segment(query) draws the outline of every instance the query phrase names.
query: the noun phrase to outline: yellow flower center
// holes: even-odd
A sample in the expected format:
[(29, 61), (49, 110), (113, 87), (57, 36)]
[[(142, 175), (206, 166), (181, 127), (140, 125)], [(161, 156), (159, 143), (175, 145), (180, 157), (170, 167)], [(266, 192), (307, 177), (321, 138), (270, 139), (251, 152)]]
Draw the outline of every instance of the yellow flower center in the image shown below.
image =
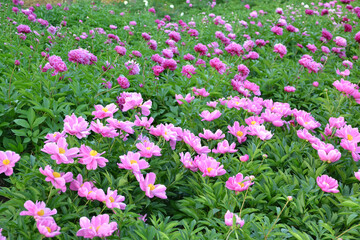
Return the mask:
[(61, 148), (59, 148), (59, 154), (65, 154), (65, 149)]
[(44, 214), (44, 210), (43, 209), (39, 211), (36, 213), (40, 216), (43, 216)]
[(308, 122), (305, 122), (305, 124), (308, 124)]
[(238, 182), (238, 185), (241, 185), (239, 186), (244, 187), (245, 186), (244, 183), (240, 182)]
[(251, 125), (255, 125), (256, 123), (256, 121), (252, 121), (251, 124)]
[(106, 108), (103, 108), (102, 111), (106, 113), (106, 112), (110, 111)]
[(239, 102), (235, 102), (237, 106), (238, 104), (239, 106)]
[(352, 135), (348, 134), (347, 137), (348, 140), (350, 141), (354, 140), (353, 139)]
[(96, 229), (96, 232), (98, 232), (98, 231), (101, 226), (100, 224)]
[(112, 204), (114, 201), (115, 201), (113, 197), (110, 196), (109, 199)]
[(10, 164), (10, 160), (6, 159), (5, 160), (4, 159), (2, 163), (5, 165), (9, 165)]
[(56, 132), (53, 136), (55, 138), (57, 136)]
[(332, 162), (329, 160), (326, 162), (330, 164)]
[(47, 230), (50, 234), (51, 232), (51, 231), (50, 227), (46, 227)]
[(136, 160), (132, 160), (131, 159), (130, 164), (136, 164), (138, 162)]
[(241, 131), (237, 131), (236, 134), (237, 136), (241, 137), (245, 134)]
[(94, 157), (95, 156), (99, 153), (98, 152), (94, 150), (91, 150), (90, 153), (90, 155)]
[(88, 194), (90, 194), (94, 191), (89, 191)]
[(210, 173), (213, 169), (214, 168), (209, 168), (211, 167), (207, 168), (208, 173)]
[(152, 192), (155, 188), (155, 186), (153, 184), (149, 184), (148, 186)]
[(62, 177), (61, 176), (61, 174), (57, 172), (53, 172), (53, 176), (56, 178)]
[(168, 134), (166, 130), (164, 134), (167, 135)]
[(148, 150), (152, 149), (150, 147), (146, 147), (147, 151)]
[(272, 107), (271, 110), (274, 110), (275, 107)]

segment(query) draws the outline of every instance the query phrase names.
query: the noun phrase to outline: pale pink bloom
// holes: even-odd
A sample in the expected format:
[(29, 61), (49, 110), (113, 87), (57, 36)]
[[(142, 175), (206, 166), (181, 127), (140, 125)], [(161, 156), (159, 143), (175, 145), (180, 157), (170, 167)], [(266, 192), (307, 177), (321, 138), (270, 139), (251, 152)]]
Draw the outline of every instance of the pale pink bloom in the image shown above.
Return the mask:
[(210, 107), (216, 108), (218, 102), (216, 101), (210, 101), (212, 102), (207, 102), (206, 105)]
[(203, 128), (204, 133), (200, 133), (199, 136), (200, 137), (201, 137), (208, 140), (216, 140), (225, 138), (225, 133), (224, 135), (220, 129), (219, 129), (214, 133), (213, 134), (210, 130), (204, 129)]
[(245, 221), (241, 219), (238, 215), (233, 213), (228, 210), (225, 215), (224, 217), (225, 219), (225, 224), (228, 226), (233, 226), (233, 220), (235, 216), (235, 223), (236, 225), (240, 225), (240, 228), (244, 225)]
[(341, 72), (340, 71), (338, 68), (336, 71), (337, 74), (343, 77), (349, 76), (350, 75), (350, 71), (351, 70), (347, 69)]
[[(346, 150), (351, 151), (349, 152), (353, 153), (357, 150), (358, 146), (357, 148), (357, 143), (353, 141), (350, 141), (346, 139), (342, 139), (340, 143), (340, 146), (344, 148)], [(355, 158), (354, 160), (356, 161)]]
[(67, 191), (66, 190), (66, 183), (69, 182), (73, 181), (73, 175), (71, 172), (63, 173), (56, 172), (53, 170), (52, 170), (51, 166), (47, 165), (44, 169), (40, 168), (39, 169), (40, 173), (41, 173), (46, 176), (45, 181), (50, 182), (51, 182), (53, 186), (57, 189), (59, 189), (63, 192)]
[(61, 234), (60, 232), (61, 228), (57, 225), (55, 221), (52, 217), (47, 217), (49, 218), (42, 218), (38, 221), (37, 222), (37, 227), (40, 233), (46, 237), (51, 238), (60, 234)]
[(46, 143), (41, 151), (42, 151), (51, 155), (51, 159), (56, 160), (56, 163), (59, 164), (63, 163), (66, 164), (73, 163), (74, 161), (73, 157), (74, 158), (78, 156), (79, 149), (75, 147), (75, 148), (68, 149), (68, 145), (65, 138), (62, 137), (58, 139), (57, 143)]
[(145, 180), (143, 176), (144, 175), (140, 175), (139, 182), (141, 190), (145, 192), (145, 195), (149, 197), (149, 198), (153, 198), (155, 196), (163, 199), (167, 199), (166, 192), (166, 188), (164, 185), (158, 184), (154, 185), (156, 178), (156, 174), (152, 172), (146, 174)]
[(142, 159), (140, 159), (141, 154), (139, 152), (135, 153), (134, 153), (130, 151), (125, 155), (120, 156), (121, 163), (119, 163), (117, 164), (119, 168), (123, 169), (132, 170), (133, 172), (140, 173), (141, 171), (141, 169), (145, 169), (149, 167), (150, 167), (149, 163)]
[(111, 209), (116, 208), (118, 208), (122, 210), (125, 210), (126, 206), (125, 202), (124, 204), (125, 197), (117, 194), (117, 190), (113, 191), (109, 188), (107, 189), (107, 193), (105, 197), (106, 198), (105, 203), (106, 201), (106, 206)]
[(78, 195), (81, 197), (86, 197), (88, 201), (89, 200), (95, 200), (97, 199), (96, 192), (98, 189), (95, 187), (94, 186), (92, 182), (85, 182), (79, 187), (78, 191)]
[(287, 51), (286, 47), (282, 44), (276, 44), (275, 43), (273, 52), (279, 53), (280, 58), (283, 58), (284, 55), (286, 55)]
[(196, 96), (199, 96), (206, 97), (210, 95), (205, 89), (205, 88), (198, 89), (195, 87), (193, 87), (192, 90)]
[(219, 153), (223, 154), (228, 153), (233, 153), (238, 151), (235, 149), (236, 145), (235, 143), (232, 143), (230, 146), (227, 140), (223, 140), (225, 141), (220, 142), (217, 144), (217, 148), (212, 150), (213, 153)]
[(161, 156), (161, 150), (158, 146), (151, 142), (145, 142), (143, 143), (137, 143), (136, 146), (139, 150), (140, 152), (140, 156), (143, 157), (150, 158), (153, 156)]
[(220, 166), (220, 162), (218, 162), (213, 158), (204, 154), (201, 154), (200, 158), (199, 156), (195, 158), (195, 162), (199, 169), (203, 174), (202, 176), (204, 177), (206, 176), (213, 177), (223, 175), (227, 172), (223, 169), (223, 165)]
[(113, 114), (118, 111), (118, 109), (114, 103), (112, 103), (104, 107), (101, 105), (95, 105), (95, 111), (91, 112), (93, 113), (91, 114), (95, 116), (94, 119), (99, 118), (97, 119), (101, 119), (109, 117), (113, 117)]
[(261, 118), (266, 122), (271, 122), (274, 126), (279, 127), (283, 126), (284, 122), (281, 118), (283, 116), (281, 115), (276, 113), (272, 113), (271, 110), (267, 109), (266, 109), (264, 113), (262, 113)]
[(220, 117), (221, 115), (220, 111), (218, 110), (216, 110), (210, 113), (208, 110), (203, 111), (201, 114), (198, 115), (203, 118), (202, 119), (201, 121), (212, 121)]
[(118, 223), (114, 222), (109, 223), (109, 215), (105, 214), (102, 215), (94, 216), (93, 216), (90, 223), (90, 221), (87, 217), (82, 217), (80, 219), (80, 225), (81, 229), (77, 231), (76, 237), (77, 236), (81, 236), (85, 238), (91, 238), (98, 237), (102, 238), (110, 236), (114, 233), (113, 232), (117, 230), (117, 224)]
[(284, 89), (285, 92), (295, 92), (296, 90), (296, 88), (292, 86), (285, 86)]
[(250, 155), (246, 154), (242, 156), (239, 157), (241, 158), (239, 158), (241, 162), (245, 162), (249, 160), (249, 156)]
[[(82, 175), (80, 174), (79, 173), (75, 180), (74, 178), (73, 180), (70, 184), (70, 187), (69, 188), (74, 191), (78, 191), (80, 187), (84, 184)], [(92, 182), (89, 182), (91, 187), (93, 187), (94, 186)]]
[(274, 34), (279, 35), (283, 35), (283, 29), (277, 26), (275, 26), (271, 28), (271, 30)]
[(254, 184), (254, 182), (252, 182), (250, 177), (249, 176), (243, 177), (244, 176), (240, 173), (237, 174), (237, 175), (233, 177), (229, 177), (229, 178), (226, 183), (226, 187), (231, 190), (234, 190), (237, 194), (237, 192), (241, 192), (247, 190), (250, 186)]
[(342, 37), (338, 36), (334, 39), (335, 44), (340, 47), (346, 47), (347, 43), (346, 39)]
[(358, 128), (352, 128), (351, 125), (345, 125), (345, 126), (337, 130), (335, 136), (339, 137), (343, 139), (347, 140), (351, 142), (358, 143), (360, 142), (360, 134)]
[(235, 136), (240, 144), (243, 142), (245, 142), (247, 138), (246, 136), (248, 133), (248, 127), (242, 126), (240, 126), (238, 121), (235, 121), (233, 126), (228, 126), (229, 131), (228, 132)]
[(45, 202), (41, 201), (41, 202), (36, 201), (36, 203), (34, 203), (30, 200), (28, 200), (24, 203), (24, 207), (28, 210), (20, 212), (20, 215), (23, 216), (25, 215), (32, 216), (36, 219), (34, 220), (39, 220), (40, 218), (44, 218), (48, 217), (57, 213), (57, 210), (55, 209), (51, 210), (50, 208), (46, 208), (46, 206)]
[(183, 104), (183, 102), (179, 100), (184, 100), (189, 103), (196, 98), (193, 95), (192, 97), (190, 93), (186, 95), (185, 98), (180, 94), (175, 94), (175, 99), (176, 99), (178, 104), (181, 105)]
[(103, 167), (105, 167), (108, 160), (103, 157), (100, 156), (106, 152), (98, 153), (97, 151), (93, 150), (89, 147), (81, 144), (79, 156), (79, 161), (78, 163), (86, 165), (86, 168), (89, 170), (96, 170), (98, 166), (102, 168)]
[(155, 127), (152, 126), (149, 131), (149, 133), (155, 136), (162, 136), (167, 141), (172, 140), (176, 140), (177, 136), (177, 132), (174, 129), (174, 125), (172, 124), (160, 124)]
[(338, 80), (333, 83), (333, 85), (336, 89), (344, 94), (348, 95), (352, 95), (355, 90), (357, 89), (357, 85), (343, 79), (342, 78), (339, 82)]
[(70, 116), (67, 115), (64, 120), (64, 129), (65, 133), (67, 133), (71, 135), (75, 135), (76, 137), (80, 139), (85, 137), (90, 134), (89, 129), (87, 129), (87, 128), (89, 124), (84, 118), (80, 117), (77, 118), (74, 113)]
[(332, 193), (337, 193), (339, 192), (338, 187), (338, 182), (337, 180), (333, 178), (328, 176), (329, 175), (323, 175), (318, 177), (317, 178), (317, 182), (318, 186), (323, 190), (321, 191)]
[(311, 130), (317, 128), (321, 126), (321, 124), (314, 119), (311, 115), (311, 114), (306, 112), (302, 110), (301, 110), (297, 112), (294, 112), (295, 118), (298, 123), (305, 128), (309, 130), (310, 128)]
[(92, 121), (91, 124), (90, 128), (93, 132), (101, 134), (104, 137), (113, 138), (117, 136), (119, 136), (119, 134), (116, 130), (115, 128), (111, 127), (105, 126), (101, 123), (99, 119), (97, 119), (96, 122)]
[(265, 129), (265, 126), (261, 125), (251, 125), (249, 128), (249, 135), (254, 135), (258, 136), (261, 140), (268, 140), (272, 138), (273, 134), (269, 131)]
[(184, 129), (182, 137), (185, 143), (192, 147), (198, 154), (206, 154), (210, 152), (212, 151), (206, 146), (202, 146), (201, 144), (201, 140), (200, 138), (196, 136), (188, 130)]
[(180, 155), (180, 160), (184, 165), (187, 168), (194, 172), (195, 172), (199, 169), (198, 168), (196, 164), (191, 157), (191, 154), (188, 152), (185, 153), (185, 156), (183, 152), (182, 152), (178, 155)]
[(330, 127), (334, 127), (338, 129), (343, 127), (347, 124), (346, 123), (344, 119), (344, 117), (337, 117), (339, 118), (330, 117), (329, 120)]
[(360, 169), (356, 172), (354, 172), (355, 177), (360, 181)]
[(20, 156), (16, 153), (12, 151), (4, 151), (6, 152), (0, 151), (0, 173), (5, 173), (6, 176), (9, 176), (13, 174), (13, 167), (15, 167), (15, 163), (19, 161), (20, 160)]
[(45, 139), (48, 139), (44, 142), (47, 143), (56, 143), (61, 137), (66, 138), (66, 134), (63, 130), (63, 132), (59, 133), (61, 132), (50, 133), (45, 136)]
[(263, 123), (264, 123), (264, 119), (260, 118), (262, 117), (256, 116), (252, 116), (250, 117), (245, 119), (245, 123), (249, 125), (249, 126), (254, 125), (259, 125)]
[(303, 139), (310, 142), (310, 143), (314, 143), (318, 141), (319, 139), (309, 133), (307, 129), (299, 129), (301, 130), (297, 130), (297, 136), (301, 139)]
[(146, 128), (146, 129), (150, 128), (151, 125), (154, 120), (151, 116), (149, 119), (147, 117), (143, 117), (140, 119), (136, 114), (135, 116), (136, 119), (134, 123), (137, 126), (141, 126)]
[(337, 150), (331, 150), (327, 152), (325, 150), (321, 149), (317, 151), (321, 161), (326, 161), (324, 162), (330, 163), (338, 161), (341, 157), (341, 153)]
[(134, 131), (132, 127), (135, 125), (133, 122), (127, 121), (123, 122), (113, 118), (108, 118), (106, 120), (112, 128), (119, 129), (127, 133), (132, 134), (134, 133)]

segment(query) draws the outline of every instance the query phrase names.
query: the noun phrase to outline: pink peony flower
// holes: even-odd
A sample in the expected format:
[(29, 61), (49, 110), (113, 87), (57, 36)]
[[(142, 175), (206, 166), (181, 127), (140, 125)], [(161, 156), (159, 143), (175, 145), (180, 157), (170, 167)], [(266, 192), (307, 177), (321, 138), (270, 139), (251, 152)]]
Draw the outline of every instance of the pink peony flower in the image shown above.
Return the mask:
[(66, 115), (64, 122), (64, 132), (70, 134), (70, 135), (74, 135), (78, 138), (80, 139), (85, 137), (90, 134), (89, 129), (87, 129), (87, 128), (89, 124), (83, 117), (79, 117), (77, 118), (74, 113), (70, 116)]
[(355, 177), (360, 181), (360, 169), (356, 172), (354, 172)]
[(341, 157), (341, 153), (337, 150), (332, 150), (328, 151), (328, 152), (322, 149), (318, 150), (318, 152), (320, 159), (320, 160), (325, 162), (330, 163), (338, 161)]
[(0, 173), (5, 173), (6, 176), (9, 176), (13, 174), (13, 168), (15, 167), (15, 163), (19, 161), (20, 160), (20, 156), (16, 153), (11, 151), (5, 151), (7, 152), (0, 151)]
[(101, 134), (104, 137), (113, 138), (119, 136), (119, 134), (114, 127), (110, 126), (104, 126), (103, 123), (102, 124), (98, 118), (95, 123), (93, 120), (91, 123), (91, 124), (90, 128), (93, 132)]
[(118, 111), (118, 109), (114, 103), (112, 103), (104, 107), (101, 105), (95, 105), (95, 111), (91, 112), (93, 113), (91, 114), (95, 116), (94, 119), (101, 119), (109, 117), (113, 117), (113, 114)]
[(212, 121), (220, 117), (221, 115), (220, 111), (218, 110), (216, 110), (210, 113), (208, 110), (203, 111), (201, 114), (198, 115), (203, 118), (202, 119), (201, 121)]
[(81, 144), (79, 157), (79, 161), (78, 163), (86, 165), (86, 168), (89, 170), (96, 170), (98, 166), (101, 167), (105, 167), (108, 160), (103, 157), (100, 156), (106, 152), (98, 153), (97, 151), (93, 150), (89, 147)]
[(158, 184), (154, 185), (156, 178), (156, 174), (152, 172), (146, 174), (145, 180), (143, 176), (144, 175), (140, 175), (139, 182), (141, 190), (145, 192), (145, 195), (149, 197), (149, 198), (153, 198), (155, 196), (163, 199), (167, 199), (166, 192), (166, 188), (164, 185)]
[(317, 178), (317, 182), (318, 186), (323, 190), (321, 191), (332, 193), (337, 193), (339, 192), (338, 187), (338, 182), (337, 180), (333, 178), (328, 176), (329, 175), (323, 175), (318, 177)]
[(114, 233), (113, 232), (117, 230), (117, 224), (118, 223), (114, 222), (109, 223), (109, 215), (106, 214), (102, 214), (104, 215), (93, 216), (90, 223), (90, 221), (87, 217), (82, 217), (80, 219), (80, 225), (81, 229), (76, 233), (76, 236), (81, 236), (85, 238), (91, 238), (98, 237), (102, 238), (110, 236)]
[(199, 137), (209, 140), (216, 140), (225, 138), (225, 133), (224, 135), (220, 129), (219, 129), (214, 133), (213, 134), (210, 130), (204, 129), (203, 128), (204, 133), (200, 133), (199, 136)]
[(240, 228), (244, 225), (245, 221), (241, 219), (238, 215), (233, 213), (228, 210), (225, 215), (224, 217), (225, 219), (225, 224), (228, 226), (233, 226), (233, 221), (234, 221), (233, 219), (235, 218), (235, 223), (236, 225), (240, 225)]
[(252, 182), (252, 178), (250, 176), (246, 176), (245, 179), (241, 173), (238, 173), (237, 175), (233, 177), (229, 177), (229, 178), (226, 183), (226, 187), (231, 190), (234, 190), (236, 193), (241, 192), (247, 190), (250, 186), (254, 184), (254, 182)]
[(195, 87), (193, 87), (192, 90), (196, 96), (199, 96), (206, 97), (210, 95), (205, 89), (205, 88), (198, 89)]
[(239, 158), (241, 162), (245, 162), (249, 160), (249, 156), (250, 155), (246, 154), (242, 156), (239, 157), (241, 158)]
[(42, 218), (38, 221), (37, 222), (37, 227), (40, 233), (46, 237), (48, 237), (50, 238), (58, 235), (62, 233), (60, 233), (61, 228), (56, 224), (55, 220), (51, 217), (49, 218)]
[(203, 177), (207, 176), (212, 177), (223, 175), (227, 172), (223, 169), (223, 165), (220, 166), (220, 162), (218, 162), (213, 158), (204, 154), (200, 154), (202, 155), (195, 158), (195, 163), (203, 174), (202, 175)]
[(120, 156), (121, 163), (119, 163), (117, 164), (119, 168), (124, 169), (131, 170), (136, 173), (141, 173), (141, 169), (145, 169), (150, 167), (149, 163), (142, 159), (140, 159), (141, 154), (139, 152), (135, 153), (134, 153), (130, 151), (125, 155)]
[(40, 168), (39, 169), (40, 173), (41, 173), (46, 176), (45, 181), (50, 182), (51, 182), (56, 189), (60, 189), (63, 192), (67, 191), (66, 190), (66, 183), (69, 182), (73, 181), (73, 175), (71, 172), (63, 173), (56, 172), (53, 170), (52, 170), (51, 166), (47, 165), (44, 169)]
[(181, 73), (188, 78), (191, 78), (192, 76), (192, 75), (196, 74), (195, 70), (197, 69), (192, 65), (186, 65), (182, 67), (182, 69)]
[(198, 168), (196, 164), (191, 157), (191, 154), (188, 152), (185, 153), (185, 155), (182, 151), (179, 155), (180, 155), (180, 160), (186, 168), (190, 169), (191, 171), (195, 172), (199, 169)]
[(248, 127), (242, 126), (240, 126), (238, 121), (235, 121), (233, 126), (228, 126), (229, 131), (228, 132), (236, 137), (239, 143), (245, 142), (247, 138), (246, 136), (248, 133)]
[(36, 203), (34, 203), (30, 200), (29, 200), (25, 202), (24, 207), (28, 210), (20, 212), (20, 215), (23, 216), (27, 215), (28, 216), (32, 216), (36, 219), (34, 220), (38, 220), (42, 218), (46, 218), (57, 213), (57, 210), (55, 209), (52, 210), (48, 208), (46, 208), (46, 206), (45, 202), (41, 201), (41, 202), (36, 201)]
[(145, 142), (143, 143), (137, 143), (136, 146), (139, 150), (140, 152), (140, 156), (143, 157), (150, 158), (153, 156), (161, 156), (161, 150), (158, 146), (151, 142)]
[(68, 149), (68, 145), (65, 138), (61, 137), (56, 143), (46, 143), (41, 151), (42, 151), (51, 155), (51, 159), (56, 160), (56, 163), (59, 164), (63, 163), (66, 164), (73, 163), (74, 161), (73, 157), (74, 158), (78, 156), (79, 149), (75, 147), (75, 148)]
[(117, 190), (113, 191), (109, 188), (107, 189), (107, 193), (105, 197), (106, 198), (105, 202), (107, 207), (111, 209), (116, 208), (123, 210), (125, 210), (126, 206), (125, 202), (124, 204), (125, 197), (117, 194)]
[(285, 86), (284, 89), (285, 92), (295, 92), (296, 90), (296, 88), (292, 86)]
[(230, 146), (227, 140), (225, 140), (223, 141), (218, 143), (217, 145), (217, 149), (213, 149), (212, 152), (215, 153), (219, 153), (223, 154), (228, 153), (233, 153), (238, 151), (235, 149), (236, 145), (235, 143), (232, 143)]
[(274, 50), (273, 52), (279, 53), (281, 59), (282, 58), (283, 58), (284, 55), (286, 55), (287, 51), (286, 47), (282, 44), (275, 44), (274, 46)]

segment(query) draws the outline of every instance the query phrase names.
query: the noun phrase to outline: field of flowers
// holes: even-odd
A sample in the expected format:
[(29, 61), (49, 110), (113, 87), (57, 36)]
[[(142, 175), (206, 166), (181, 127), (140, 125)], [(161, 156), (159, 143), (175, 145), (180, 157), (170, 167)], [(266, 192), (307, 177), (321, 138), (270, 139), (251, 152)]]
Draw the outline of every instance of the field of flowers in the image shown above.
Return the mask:
[(71, 4), (38, 4), (26, 8), (21, 0), (1, 2), (0, 13), (0, 118), (0, 239), (165, 239), (295, 239), (299, 240), (322, 239), (360, 239), (360, 165), (359, 103), (360, 9), (358, 0), (311, 1), (235, 0), (134, 1), (106, 4), (99, 2), (81, 1)]

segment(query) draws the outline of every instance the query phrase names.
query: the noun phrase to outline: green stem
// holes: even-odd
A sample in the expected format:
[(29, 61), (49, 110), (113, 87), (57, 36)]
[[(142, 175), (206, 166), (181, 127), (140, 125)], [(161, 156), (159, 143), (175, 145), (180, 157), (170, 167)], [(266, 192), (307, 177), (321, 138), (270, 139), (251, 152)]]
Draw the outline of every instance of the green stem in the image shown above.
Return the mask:
[(284, 206), (281, 211), (278, 215), (275, 221), (273, 226), (271, 228), (267, 234), (264, 239), (265, 240), (269, 237), (268, 236), (274, 227), (280, 216), (289, 202), (289, 200), (287, 200), (286, 204)]

